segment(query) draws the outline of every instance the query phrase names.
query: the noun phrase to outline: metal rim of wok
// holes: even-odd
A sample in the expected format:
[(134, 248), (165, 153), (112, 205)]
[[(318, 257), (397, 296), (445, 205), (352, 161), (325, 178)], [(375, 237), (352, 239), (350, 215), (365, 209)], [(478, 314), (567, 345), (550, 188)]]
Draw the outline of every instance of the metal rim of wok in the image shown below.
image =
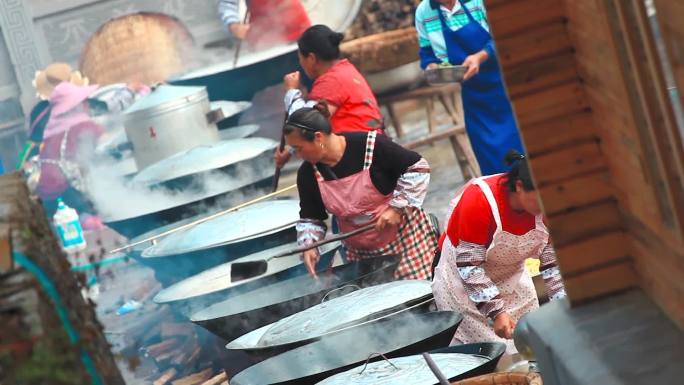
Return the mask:
[[(230, 379), (231, 385), (280, 384), (314, 384), (326, 378), (364, 363), (372, 353), (381, 353), (390, 358), (418, 354), (447, 347), (463, 318), (460, 313), (448, 311), (438, 311), (418, 314), (407, 313), (332, 335), (266, 359), (247, 368)], [(377, 357), (368, 361), (377, 361)]]
[(257, 124), (248, 124), (244, 125), (240, 125), (231, 127), (219, 130), (219, 135), (222, 141), (226, 141), (230, 140), (246, 138), (251, 136), (257, 132), (261, 127)]
[(221, 141), (211, 145), (199, 146), (174, 155), (150, 165), (141, 170), (133, 177), (132, 182), (137, 184), (146, 185), (158, 184), (169, 180), (217, 169), (249, 160), (257, 157), (265, 152), (274, 150), (278, 144), (273, 139), (252, 137)]
[[(204, 296), (218, 292), (232, 289), (252, 281), (284, 271), (301, 263), (299, 255), (293, 255), (297, 262), (287, 267), (280, 270), (273, 270), (264, 274), (252, 278), (239, 281), (234, 284), (230, 281), (230, 276), (231, 272), (230, 267), (233, 263), (265, 259), (270, 256), (295, 247), (298, 243), (295, 242), (258, 252), (234, 260), (209, 269), (191, 277), (185, 279), (161, 290), (152, 300), (156, 303), (161, 304), (192, 299), (197, 297)], [(225, 279), (226, 285), (210, 289), (206, 287), (197, 288), (193, 288), (193, 284), (200, 287), (204, 283), (218, 279)], [(337, 249), (342, 244), (339, 242), (323, 245), (320, 249), (320, 254), (326, 254)]]
[[(297, 200), (283, 199), (257, 203), (237, 211), (231, 212), (185, 230), (166, 236), (156, 244), (144, 250), (142, 254), (142, 258), (155, 258), (190, 253), (233, 244), (254, 239), (279, 232), (289, 228), (294, 228), (299, 217), (299, 205)], [(242, 229), (239, 234), (232, 234), (228, 231), (221, 231), (216, 233), (214, 239), (207, 239), (209, 235), (206, 230), (216, 227), (228, 230), (235, 230), (235, 222), (242, 220), (242, 225), (251, 226), (267, 222), (257, 223), (253, 219), (259, 217), (260, 211), (271, 212), (275, 209), (280, 209), (276, 219), (281, 222), (273, 224), (273, 215), (269, 217), (268, 227), (264, 226)], [(185, 241), (191, 237), (197, 241), (193, 243)]]
[[(230, 342), (226, 345), (226, 349), (231, 350), (243, 351), (248, 353), (269, 354), (273, 352), (285, 351), (294, 347), (303, 345), (337, 333), (343, 332), (349, 329), (362, 326), (389, 318), (406, 311), (419, 311), (427, 308), (434, 300), (431, 290), (429, 292), (418, 296), (414, 296), (392, 306), (374, 310), (353, 320), (337, 325), (333, 328), (320, 334), (312, 333), (304, 338), (299, 338), (284, 342), (268, 344), (252, 344), (251, 346), (241, 345), (241, 342), (249, 338), (256, 338), (260, 341), (265, 336), (268, 329), (272, 328), (284, 320), (280, 320), (253, 331)], [(415, 282), (417, 281), (397, 281), (381, 284), (382, 285), (395, 284), (400, 284), (404, 282)], [(343, 298), (357, 291), (336, 298), (330, 301), (341, 302), (340, 298)], [(302, 311), (309, 311), (316, 306), (320, 306), (323, 302), (320, 303)], [(360, 290), (367, 290), (381, 285), (374, 285)], [(333, 302), (333, 306), (342, 306)], [(296, 314), (288, 317), (293, 317), (297, 315)], [(382, 295), (380, 292), (376, 295)]]
[[(339, 280), (331, 280), (328, 287), (311, 287), (308, 273), (290, 277), (288, 271), (277, 274), (288, 278), (274, 280), (266, 285), (228, 298), (192, 314), (190, 320), (228, 341), (232, 340), (246, 333), (319, 303), (329, 291), (350, 284), (355, 284), (363, 287), (392, 280), (400, 259), (398, 256), (385, 256), (353, 262), (328, 269), (323, 266), (317, 269), (320, 280), (333, 275)], [(283, 287), (292, 289), (288, 291), (278, 290)], [(301, 266), (296, 266), (291, 269), (301, 269)]]
[[(447, 373), (444, 373), (449, 382), (458, 381), (479, 375), (488, 374), (494, 372), (499, 361), (506, 349), (506, 345), (498, 342), (484, 342), (482, 343), (477, 343), (458, 345), (430, 351), (429, 354), (433, 356), (441, 354), (464, 354), (482, 357), (487, 359), (487, 361), (471, 369), (449, 377)], [(329, 380), (333, 377), (338, 376), (344, 377), (345, 373), (349, 376), (357, 374), (362, 370), (365, 363), (329, 377), (322, 381), (317, 383), (317, 385), (327, 385)], [(426, 373), (428, 372), (434, 380), (431, 384), (438, 384), (437, 380), (429, 369), (425, 367)], [(419, 355), (403, 356), (404, 357), (415, 357), (416, 360), (423, 360), (423, 357)], [(389, 358), (389, 362), (394, 364), (393, 358)], [(381, 362), (377, 359), (372, 362)], [(401, 365), (398, 370), (402, 370)], [(395, 357), (394, 359), (399, 358), (403, 357)]]

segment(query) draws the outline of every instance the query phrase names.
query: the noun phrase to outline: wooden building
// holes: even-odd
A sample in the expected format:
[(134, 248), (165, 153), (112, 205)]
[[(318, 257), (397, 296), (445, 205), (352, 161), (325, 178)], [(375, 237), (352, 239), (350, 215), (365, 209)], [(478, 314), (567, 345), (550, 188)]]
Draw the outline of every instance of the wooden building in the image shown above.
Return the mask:
[(677, 122), (682, 102), (675, 90), (684, 88), (684, 0), (486, 0), (488, 15), (502, 64), (502, 70), (548, 219), (569, 297), (569, 308), (562, 303), (550, 306), (529, 318), (535, 337), (534, 347), (544, 372), (545, 384), (603, 384), (681, 383), (681, 371), (672, 363), (683, 359), (684, 325), (684, 141), (682, 121)]

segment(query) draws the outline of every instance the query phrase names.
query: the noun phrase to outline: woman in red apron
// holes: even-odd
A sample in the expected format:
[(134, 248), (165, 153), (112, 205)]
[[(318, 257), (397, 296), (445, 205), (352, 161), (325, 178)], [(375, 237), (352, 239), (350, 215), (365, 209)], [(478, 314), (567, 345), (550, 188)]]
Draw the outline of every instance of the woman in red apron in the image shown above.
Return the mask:
[(533, 282), (525, 269), (525, 259), (530, 258), (539, 258), (541, 262), (540, 271), (543, 276), (549, 298), (556, 299), (565, 296), (563, 283), (556, 262), (555, 252), (549, 238), (527, 163), (523, 156), (513, 150), (506, 159), (512, 167), (508, 173), (482, 177), (469, 182), (452, 202), (447, 228), (441, 240), (441, 256), (434, 273), (433, 291), (437, 307), (441, 310), (451, 310), (460, 312), (465, 316), (455, 335), (452, 344), (497, 341), (506, 343), (508, 353), (516, 352), (511, 339), (517, 320), (539, 306)]
[[(434, 249), (437, 245), (436, 234), (426, 214), (421, 208), (428, 186), (430, 173), (429, 164), (421, 156), (394, 143), (388, 138), (373, 131), (332, 134), (326, 104), (319, 104), (312, 108), (306, 107), (296, 111), (288, 119), (284, 131), (288, 143), (304, 161), (298, 172), (297, 181), (300, 198), (300, 220), (297, 225), (299, 245), (304, 245), (323, 239), (327, 230), (324, 221), (330, 213), (337, 217), (341, 232), (348, 232), (371, 223), (376, 223), (375, 229), (344, 240), (349, 261), (386, 255), (399, 255), (401, 259), (395, 275), (397, 279), (428, 279)], [(314, 249), (304, 253), (303, 258), (310, 273), (315, 276), (315, 266), (319, 258), (318, 251)]]
[(239, 0), (220, 0), (219, 5), (219, 13), (224, 24), (237, 39), (244, 39), (248, 42), (250, 49), (255, 50), (266, 49), (277, 45), (291, 43), (297, 40), (300, 36), (311, 24), (307, 13), (300, 0), (247, 0), (248, 9), (250, 15), (248, 24), (243, 24), (239, 18), (238, 5)]

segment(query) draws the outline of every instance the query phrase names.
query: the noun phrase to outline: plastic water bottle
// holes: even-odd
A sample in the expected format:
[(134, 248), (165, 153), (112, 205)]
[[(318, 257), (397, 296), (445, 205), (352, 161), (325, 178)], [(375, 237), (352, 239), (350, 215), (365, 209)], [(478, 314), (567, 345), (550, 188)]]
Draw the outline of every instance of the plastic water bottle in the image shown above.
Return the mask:
[(53, 217), (53, 222), (60, 240), (63, 250), (68, 253), (84, 250), (86, 247), (86, 242), (83, 233), (78, 214), (75, 209), (68, 207), (59, 197), (57, 210)]

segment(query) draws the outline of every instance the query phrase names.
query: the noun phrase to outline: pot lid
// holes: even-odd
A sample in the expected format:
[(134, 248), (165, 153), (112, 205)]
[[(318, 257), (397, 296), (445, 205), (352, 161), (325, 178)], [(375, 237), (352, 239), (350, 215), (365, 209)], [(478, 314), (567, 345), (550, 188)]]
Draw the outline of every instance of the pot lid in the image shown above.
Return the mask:
[(253, 158), (267, 151), (273, 151), (278, 143), (271, 139), (265, 138), (243, 138), (234, 140), (222, 141), (214, 144), (199, 146), (179, 153), (155, 163), (145, 168), (136, 175), (132, 181), (139, 184), (148, 185), (156, 184), (177, 178), (211, 170), (223, 167)]
[(150, 94), (138, 100), (125, 111), (126, 114), (137, 113), (135, 112), (161, 107), (166, 104), (185, 103), (192, 101), (199, 98), (208, 98), (205, 87), (189, 86), (179, 86), (163, 84), (154, 89)]
[(225, 101), (210, 101), (210, 110), (222, 110), (223, 119), (222, 117), (221, 120), (226, 119), (233, 116), (238, 114), (251, 107), (252, 103), (247, 101)]
[(184, 231), (179, 231), (164, 238), (155, 245), (145, 250), (142, 256), (146, 258), (162, 257), (186, 253), (239, 242), (274, 233), (294, 226), (299, 217), (299, 204), (297, 200), (288, 199), (262, 202), (254, 204), (243, 209), (226, 214), (195, 226)]
[(252, 135), (258, 131), (260, 127), (258, 124), (250, 124), (246, 125), (243, 125), (231, 127), (225, 129), (219, 130), (219, 134), (220, 138), (224, 141), (244, 138), (248, 137)]
[[(414, 355), (405, 357), (393, 358), (388, 361), (382, 360), (370, 363), (366, 367), (362, 365), (330, 377), (316, 384), (318, 385), (394, 385), (417, 384), (433, 384), (439, 382), (428, 366), (422, 355)], [(480, 366), (490, 361), (490, 357), (459, 353), (438, 353), (430, 355), (437, 366), (447, 379), (456, 377)]]
[[(233, 263), (264, 260), (271, 256), (297, 247), (297, 243), (293, 242), (236, 259), (230, 262), (222, 264), (204, 271), (198, 274), (176, 283), (160, 291), (154, 298), (155, 303), (168, 303), (196, 297), (225, 290), (293, 267), (302, 263), (299, 254), (295, 254), (281, 258), (276, 258), (268, 262), (268, 267), (264, 274), (235, 282), (231, 282), (231, 267)], [(321, 255), (340, 247), (341, 242), (334, 242), (320, 247)]]
[[(233, 349), (258, 348), (275, 346), (319, 337), (325, 334), (362, 322), (371, 316), (397, 307), (408, 302), (431, 296), (432, 292), (431, 283), (423, 280), (397, 281), (361, 289), (314, 306), (247, 334), (228, 344), (226, 348)], [(256, 336), (261, 335), (257, 340)]]

